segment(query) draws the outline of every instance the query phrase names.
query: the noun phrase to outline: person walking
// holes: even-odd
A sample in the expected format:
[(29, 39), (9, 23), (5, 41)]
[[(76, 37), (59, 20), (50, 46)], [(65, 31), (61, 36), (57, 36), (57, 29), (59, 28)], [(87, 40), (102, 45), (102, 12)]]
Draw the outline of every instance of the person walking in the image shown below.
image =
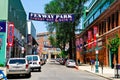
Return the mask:
[(91, 71), (95, 70), (94, 69), (95, 60), (94, 62), (94, 60), (90, 60), (91, 66)]

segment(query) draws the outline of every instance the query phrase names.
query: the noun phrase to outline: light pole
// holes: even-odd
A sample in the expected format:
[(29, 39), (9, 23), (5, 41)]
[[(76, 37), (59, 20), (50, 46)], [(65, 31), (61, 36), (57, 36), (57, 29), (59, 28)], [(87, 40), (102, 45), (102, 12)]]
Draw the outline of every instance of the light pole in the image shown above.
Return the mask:
[[(95, 68), (95, 72), (98, 73), (99, 72), (98, 65), (99, 67), (98, 62), (98, 52), (99, 54), (98, 47), (98, 43), (96, 38), (96, 50), (95, 48), (96, 57), (96, 61)], [(97, 39), (99, 35), (98, 34), (97, 32), (96, 37)]]

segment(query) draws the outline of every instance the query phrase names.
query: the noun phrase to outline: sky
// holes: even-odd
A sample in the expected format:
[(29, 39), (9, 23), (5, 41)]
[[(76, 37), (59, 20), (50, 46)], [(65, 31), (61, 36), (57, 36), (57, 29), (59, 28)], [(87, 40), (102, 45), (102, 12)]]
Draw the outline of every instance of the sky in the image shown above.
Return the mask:
[[(21, 0), (22, 3), (27, 15), (27, 19), (28, 21), (28, 16), (29, 12), (40, 13), (44, 13), (44, 8), (46, 3), (47, 4), (51, 1), (53, 0)], [(36, 35), (38, 33), (47, 32), (46, 26), (45, 22), (41, 21), (32, 21), (36, 29)]]
[[(28, 18), (28, 16), (29, 12), (40, 13), (44, 13), (44, 8), (46, 3), (47, 4), (51, 1), (53, 0), (21, 0), (22, 3), (27, 15), (27, 20)], [(44, 21), (32, 21), (36, 29), (36, 34), (39, 33), (47, 32), (46, 26), (47, 26)], [(87, 5), (93, 0), (91, 0), (85, 5)]]

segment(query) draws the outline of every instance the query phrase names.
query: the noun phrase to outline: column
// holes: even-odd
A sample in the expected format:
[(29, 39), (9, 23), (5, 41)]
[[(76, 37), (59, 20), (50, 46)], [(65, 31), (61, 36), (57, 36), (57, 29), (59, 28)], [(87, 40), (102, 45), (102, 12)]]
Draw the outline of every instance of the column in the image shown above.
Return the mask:
[[(106, 56), (104, 60), (105, 60), (105, 65), (108, 66), (109, 66), (109, 56), (108, 55), (109, 53), (107, 48), (105, 48), (105, 56)], [(106, 37), (106, 44), (108, 44), (107, 35)]]
[[(118, 52), (118, 64), (120, 64), (120, 47), (119, 45)], [(120, 10), (118, 13), (118, 26), (120, 26)], [(118, 33), (119, 39), (120, 37), (120, 31), (119, 29)]]
[(110, 15), (110, 24), (109, 22), (110, 26), (110, 31), (112, 28), (112, 15)]
[(114, 28), (117, 27), (116, 24), (116, 18), (117, 16), (115, 11), (114, 16)]
[(120, 26), (120, 11), (118, 11), (118, 26)]
[(48, 61), (52, 60), (51, 59), (51, 52), (49, 52), (48, 55)]
[[(104, 58), (105, 62), (105, 65), (108, 66), (109, 66), (109, 58), (108, 54), (108, 50), (105, 46), (105, 60)], [(106, 25), (106, 32), (108, 32), (108, 20), (107, 18)], [(108, 44), (107, 35), (105, 38), (106, 44)]]

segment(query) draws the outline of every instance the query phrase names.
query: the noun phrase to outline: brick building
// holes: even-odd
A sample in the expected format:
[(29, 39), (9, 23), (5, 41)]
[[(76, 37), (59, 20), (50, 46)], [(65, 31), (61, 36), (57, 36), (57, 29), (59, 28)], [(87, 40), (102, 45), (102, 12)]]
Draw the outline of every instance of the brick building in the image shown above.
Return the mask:
[(39, 45), (38, 50), (39, 48), (39, 53), (42, 58), (46, 58), (50, 59), (53, 58), (53, 59), (57, 57), (57, 56), (60, 52), (60, 49), (52, 47), (51, 43), (50, 45), (49, 36), (51, 35), (55, 37), (55, 33), (51, 34), (49, 32), (46, 32), (42, 33), (38, 33), (37, 36), (37, 41)]
[[(84, 29), (80, 34), (76, 36), (76, 45), (77, 53), (76, 51), (77, 56), (77, 60), (79, 60), (84, 63), (89, 63), (90, 59), (96, 59), (96, 53), (95, 51), (96, 47), (95, 45), (99, 46), (98, 47), (98, 58), (99, 62), (104, 62), (102, 63), (106, 66), (110, 66), (111, 67), (113, 63), (115, 65), (116, 60), (112, 53), (111, 54), (111, 50), (106, 47), (107, 43), (108, 43), (108, 39), (110, 39), (114, 38), (117, 33), (120, 37), (120, 0), (93, 0), (86, 10), (85, 10), (83, 18), (83, 24), (82, 28)], [(120, 63), (120, 48), (119, 46), (118, 55), (118, 63)], [(100, 36), (96, 37), (96, 35), (97, 34)], [(95, 44), (95, 40), (97, 41)]]

